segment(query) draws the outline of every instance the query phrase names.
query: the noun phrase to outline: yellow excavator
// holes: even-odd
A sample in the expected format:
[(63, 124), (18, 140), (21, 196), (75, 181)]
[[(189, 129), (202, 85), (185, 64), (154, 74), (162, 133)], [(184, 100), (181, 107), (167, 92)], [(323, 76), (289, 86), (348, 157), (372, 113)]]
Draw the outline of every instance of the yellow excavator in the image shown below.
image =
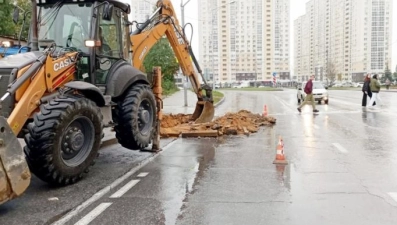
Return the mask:
[[(184, 33), (184, 29), (180, 27), (170, 0), (159, 0), (155, 11), (149, 19), (133, 30), (133, 24), (128, 19), (130, 5), (114, 0), (100, 1), (68, 0), (64, 1), (42, 0), (32, 0), (32, 16), (28, 46), (29, 52), (8, 56), (0, 60), (0, 204), (23, 194), (29, 185), (32, 173), (45, 182), (61, 186), (72, 184), (83, 178), (95, 162), (103, 135), (103, 127), (114, 127), (118, 142), (126, 148), (136, 150), (146, 148), (153, 140), (159, 111), (156, 105), (156, 100), (146, 74), (141, 70), (143, 61), (153, 45), (163, 36), (167, 37), (183, 70), (184, 75), (188, 76), (198, 99), (195, 110), (191, 119), (197, 123), (208, 122), (213, 119), (214, 113), (211, 87), (205, 83), (201, 84), (198, 73), (203, 76)], [(24, 138), (26, 144), (23, 150), (17, 138)]]

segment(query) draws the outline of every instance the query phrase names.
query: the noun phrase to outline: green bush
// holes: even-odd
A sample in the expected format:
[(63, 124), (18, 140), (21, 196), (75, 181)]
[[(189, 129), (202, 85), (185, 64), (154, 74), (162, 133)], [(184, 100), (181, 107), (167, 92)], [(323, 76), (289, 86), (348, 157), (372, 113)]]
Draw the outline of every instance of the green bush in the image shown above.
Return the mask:
[(173, 81), (169, 80), (164, 80), (162, 81), (163, 95), (166, 96), (170, 95), (172, 94), (178, 91), (179, 91), (179, 90)]

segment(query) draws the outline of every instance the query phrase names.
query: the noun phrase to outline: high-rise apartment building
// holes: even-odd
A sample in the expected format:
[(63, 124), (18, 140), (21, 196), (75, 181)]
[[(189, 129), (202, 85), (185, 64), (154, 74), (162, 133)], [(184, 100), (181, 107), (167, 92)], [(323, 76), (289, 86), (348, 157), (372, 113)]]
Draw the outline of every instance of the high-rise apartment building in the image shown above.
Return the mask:
[(306, 80), (312, 74), (316, 75), (316, 79), (324, 81), (330, 81), (334, 80), (345, 81), (362, 81), (364, 73), (375, 73), (380, 74), (384, 73), (386, 67), (391, 68), (391, 51), (392, 45), (391, 41), (392, 29), (392, 0), (312, 0), (306, 3), (306, 14), (300, 17), (294, 21), (294, 61), (295, 63), (294, 74), (299, 81)]
[(246, 80), (271, 80), (274, 72), (279, 79), (289, 79), (290, 70), (289, 63), (289, 0), (201, 0), (199, 6), (199, 13), (200, 17), (199, 26), (199, 40), (200, 48), (199, 53), (200, 63), (205, 75), (210, 82), (215, 76), (215, 82), (228, 83)]

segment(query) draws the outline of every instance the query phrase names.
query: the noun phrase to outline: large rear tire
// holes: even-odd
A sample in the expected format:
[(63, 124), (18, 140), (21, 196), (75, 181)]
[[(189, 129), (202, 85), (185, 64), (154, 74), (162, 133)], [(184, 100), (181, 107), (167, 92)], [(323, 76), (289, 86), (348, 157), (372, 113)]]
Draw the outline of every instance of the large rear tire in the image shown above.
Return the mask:
[(123, 99), (119, 102), (116, 110), (115, 111), (115, 119), (117, 124), (115, 127), (116, 137), (121, 145), (126, 148), (133, 150), (139, 150), (148, 146), (152, 141), (155, 129), (156, 121), (156, 105), (155, 98), (152, 91), (148, 85), (142, 84), (136, 84), (129, 89)]
[(26, 144), (25, 149), (26, 157), (31, 171), (40, 179), (51, 184), (60, 185), (66, 185), (74, 183), (81, 179), (89, 171), (89, 167), (93, 165), (97, 157), (103, 130), (102, 119), (103, 117), (100, 110), (93, 101), (83, 98), (75, 96), (61, 96), (52, 100), (47, 104), (41, 106), (39, 113), (35, 114), (34, 121), (28, 125), (29, 132), (25, 137)]

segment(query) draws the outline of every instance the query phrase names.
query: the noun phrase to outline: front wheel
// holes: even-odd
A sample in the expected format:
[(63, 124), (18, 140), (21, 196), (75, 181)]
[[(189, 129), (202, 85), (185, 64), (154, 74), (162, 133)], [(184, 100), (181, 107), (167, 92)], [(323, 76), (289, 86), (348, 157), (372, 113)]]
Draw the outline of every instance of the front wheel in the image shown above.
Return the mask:
[(328, 100), (329, 102), (328, 98), (326, 101), (325, 99), (325, 104), (329, 105), (328, 104)]
[(25, 149), (26, 157), (30, 168), (33, 173), (42, 180), (52, 184), (61, 185), (66, 185), (74, 183), (81, 179), (88, 171), (90, 166), (94, 164), (97, 157), (102, 135), (102, 115), (99, 107), (92, 101), (81, 97), (73, 96), (61, 96), (40, 107), (40, 112), (34, 115), (34, 121), (28, 125), (28, 133), (25, 137), (26, 144)]
[(149, 86), (144, 84), (136, 84), (129, 89), (123, 99), (118, 104), (115, 114), (117, 124), (115, 127), (116, 137), (121, 145), (126, 148), (133, 150), (143, 149), (149, 145), (153, 138), (157, 118), (156, 111), (156, 104), (154, 95)]

